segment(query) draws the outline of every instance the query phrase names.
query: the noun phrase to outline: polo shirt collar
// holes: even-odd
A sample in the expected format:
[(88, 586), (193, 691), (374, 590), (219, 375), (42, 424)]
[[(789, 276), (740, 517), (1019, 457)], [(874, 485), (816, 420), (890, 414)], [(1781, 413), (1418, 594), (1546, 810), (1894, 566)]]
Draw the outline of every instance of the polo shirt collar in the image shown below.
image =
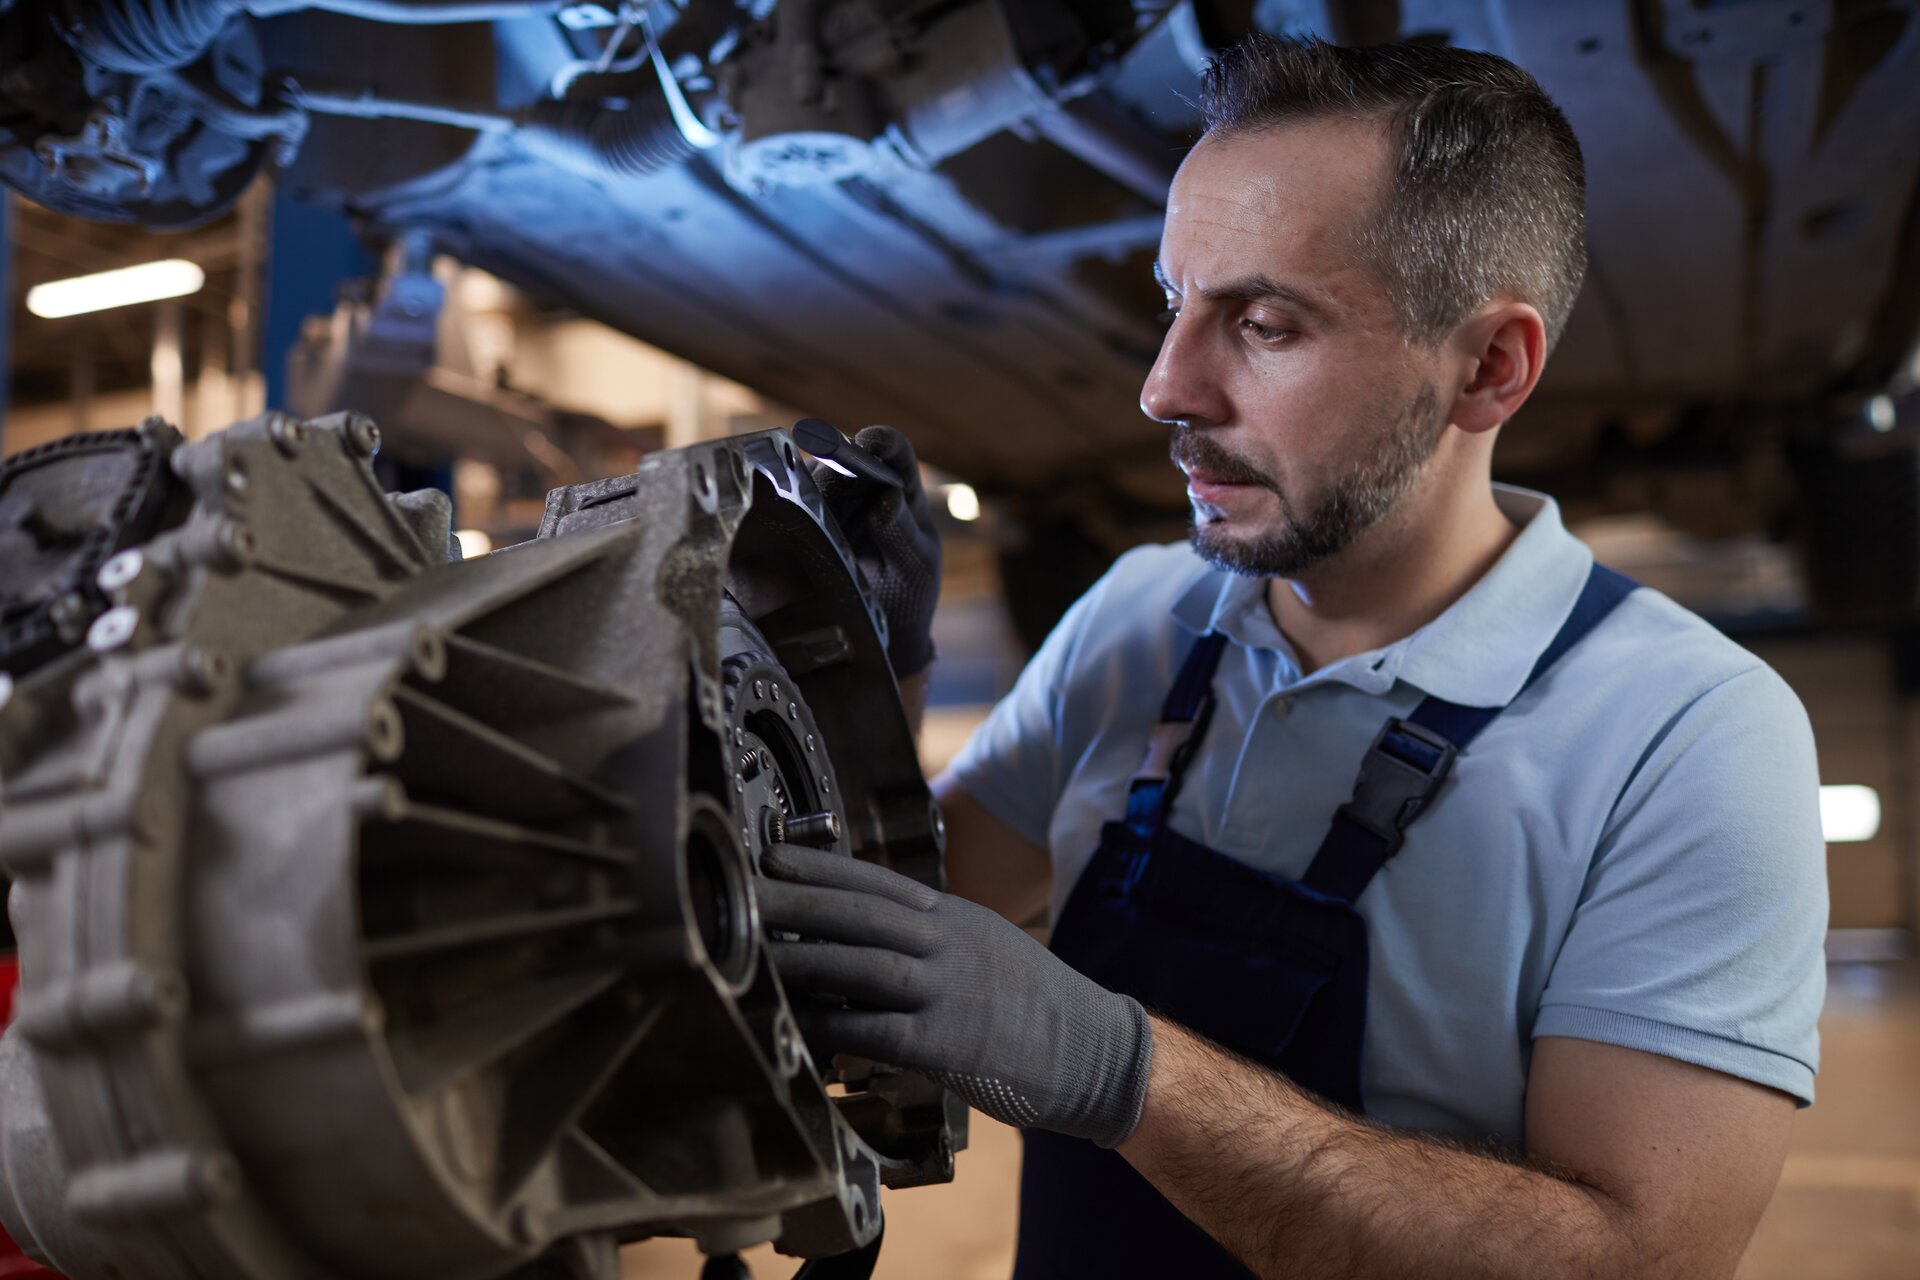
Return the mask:
[[(1537, 660), (1571, 612), (1594, 562), (1590, 551), (1565, 529), (1556, 503), (1544, 494), (1496, 483), (1495, 503), (1521, 531), (1499, 560), (1471, 589), (1437, 618), (1409, 636), (1375, 653), (1333, 664), (1328, 673), (1350, 666), (1384, 688), (1401, 679), (1427, 694), (1466, 706), (1503, 707), (1519, 693)], [(1274, 622), (1266, 600), (1267, 579), (1215, 570), (1200, 577), (1174, 605), (1173, 617), (1196, 635), (1216, 630), (1235, 642), (1253, 649), (1276, 649), (1291, 658), (1292, 650)]]

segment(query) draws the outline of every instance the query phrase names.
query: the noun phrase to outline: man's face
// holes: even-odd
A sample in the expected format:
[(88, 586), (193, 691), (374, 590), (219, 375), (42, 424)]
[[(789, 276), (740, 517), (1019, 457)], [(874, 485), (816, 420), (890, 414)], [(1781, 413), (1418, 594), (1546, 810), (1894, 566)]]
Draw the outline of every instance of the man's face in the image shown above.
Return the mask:
[(1195, 548), (1212, 563), (1239, 572), (1290, 578), (1342, 551), (1393, 508), (1414, 484), (1445, 427), (1436, 393), (1437, 355), (1405, 341), (1383, 276), (1361, 253), (1358, 231), (1372, 217), (1387, 183), (1388, 139), (1375, 123), (1338, 121), (1285, 126), (1249, 136), (1206, 139), (1186, 159), (1172, 187), (1158, 268), (1174, 318), (1140, 400), (1147, 415), (1173, 425), (1171, 456), (1187, 475)]

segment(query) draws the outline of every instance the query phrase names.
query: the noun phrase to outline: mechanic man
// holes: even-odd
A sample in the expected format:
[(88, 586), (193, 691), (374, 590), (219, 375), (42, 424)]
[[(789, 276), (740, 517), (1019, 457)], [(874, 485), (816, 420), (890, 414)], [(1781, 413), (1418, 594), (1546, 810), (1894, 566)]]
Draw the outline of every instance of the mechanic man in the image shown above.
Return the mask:
[[(1494, 437), (1532, 392), (1585, 272), (1582, 157), (1566, 120), (1530, 77), (1499, 57), (1431, 46), (1339, 47), (1257, 41), (1222, 55), (1203, 83), (1209, 128), (1173, 184), (1158, 267), (1172, 322), (1141, 397), (1190, 482), (1192, 543), (1129, 552), (1067, 615), (936, 788), (949, 822), (950, 897), (871, 865), (796, 848), (770, 855), (764, 918), (804, 939), (775, 945), (815, 1045), (929, 1071), (988, 1114), (1027, 1128), (1018, 1276), (1730, 1276), (1778, 1179), (1795, 1105), (1812, 1101), (1826, 901), (1813, 743), (1802, 708), (1768, 668), (1664, 597), (1596, 567), (1546, 497), (1490, 483)], [(893, 618), (896, 671), (924, 670), (938, 550), (924, 506), (839, 479), (828, 496), (857, 539)], [(910, 472), (913, 456), (897, 433), (871, 427), (860, 438)], [(1051, 951), (1017, 927), (1052, 888)]]

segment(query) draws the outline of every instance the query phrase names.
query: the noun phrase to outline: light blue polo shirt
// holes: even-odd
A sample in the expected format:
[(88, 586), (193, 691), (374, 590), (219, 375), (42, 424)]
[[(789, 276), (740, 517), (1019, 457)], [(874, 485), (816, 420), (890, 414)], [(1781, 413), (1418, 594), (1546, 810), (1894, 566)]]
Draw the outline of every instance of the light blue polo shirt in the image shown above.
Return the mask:
[(1665, 596), (1642, 587), (1523, 696), (1515, 695), (1574, 605), (1593, 560), (1545, 496), (1500, 485), (1495, 498), (1521, 532), (1495, 566), (1442, 616), (1402, 640), (1303, 676), (1265, 601), (1265, 580), (1211, 570), (1185, 543), (1131, 550), (1071, 609), (951, 767), (959, 782), (1002, 820), (1052, 851), (1056, 916), (1097, 844), (1102, 823), (1119, 817), (1165, 694), (1195, 637), (1213, 628), (1230, 637), (1214, 682), (1216, 710), (1170, 820), (1178, 832), (1249, 864), (1292, 879), (1303, 875), (1384, 719), (1410, 713), (1425, 695), (1505, 710), (1459, 759), (1448, 782), (1356, 904), (1370, 931), (1371, 967), (1363, 1086), (1370, 1114), (1389, 1123), (1519, 1147), (1531, 1040), (1548, 1034), (1612, 1043), (1696, 1063), (1812, 1101), (1828, 904), (1814, 745), (1804, 709), (1765, 664)]

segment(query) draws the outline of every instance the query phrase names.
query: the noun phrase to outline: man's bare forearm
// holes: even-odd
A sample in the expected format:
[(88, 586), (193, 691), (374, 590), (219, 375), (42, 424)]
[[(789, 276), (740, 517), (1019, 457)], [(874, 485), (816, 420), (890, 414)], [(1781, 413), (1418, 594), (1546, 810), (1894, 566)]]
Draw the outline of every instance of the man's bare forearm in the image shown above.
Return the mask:
[(1637, 1244), (1632, 1214), (1606, 1192), (1487, 1154), (1383, 1127), (1332, 1110), (1286, 1081), (1157, 1016), (1153, 1021), (1155, 1058), (1142, 1121), (1119, 1151), (1175, 1205), (1263, 1278), (1301, 1280), (1340, 1277), (1612, 1277), (1666, 1274)]

